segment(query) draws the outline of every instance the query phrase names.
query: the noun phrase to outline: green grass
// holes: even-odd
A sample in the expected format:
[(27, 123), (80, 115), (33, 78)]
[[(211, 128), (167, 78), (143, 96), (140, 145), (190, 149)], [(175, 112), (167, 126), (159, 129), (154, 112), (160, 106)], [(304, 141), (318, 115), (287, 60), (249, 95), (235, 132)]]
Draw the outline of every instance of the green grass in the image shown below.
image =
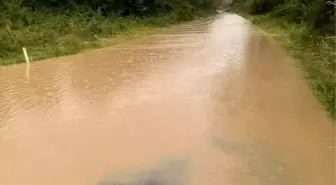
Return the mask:
[(105, 17), (93, 12), (86, 11), (82, 11), (67, 13), (58, 13), (38, 10), (34, 12), (22, 11), (24, 18), (12, 23), (10, 19), (0, 19), (0, 65), (10, 65), (24, 62), (22, 47), (26, 47), (30, 56), (33, 61), (54, 57), (78, 53), (91, 48), (98, 48), (114, 44), (114, 38), (133, 36), (137, 34), (143, 34), (154, 28), (164, 27), (200, 17), (211, 15), (213, 12), (195, 12), (187, 16), (172, 12), (168, 14), (159, 16), (154, 16), (140, 19), (135, 17)]
[(335, 69), (336, 65), (335, 56), (336, 58), (335, 49), (336, 40), (335, 36), (322, 36), (309, 29), (306, 24), (299, 24), (291, 23), (284, 19), (275, 18), (267, 14), (265, 15), (251, 16), (245, 14), (244, 16), (251, 20), (252, 23), (255, 24), (268, 33), (283, 46), (286, 52), (298, 62), (299, 66), (306, 75), (308, 82), (317, 98), (325, 107), (332, 118), (335, 118), (335, 89), (336, 85), (335, 80), (336, 80)]

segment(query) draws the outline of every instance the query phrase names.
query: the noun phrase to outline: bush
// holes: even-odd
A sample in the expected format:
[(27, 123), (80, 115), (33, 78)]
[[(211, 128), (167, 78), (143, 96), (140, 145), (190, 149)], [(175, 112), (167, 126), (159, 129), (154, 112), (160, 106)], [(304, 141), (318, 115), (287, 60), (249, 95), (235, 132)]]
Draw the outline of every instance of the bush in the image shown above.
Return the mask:
[(308, 20), (307, 15), (307, 7), (303, 4), (295, 2), (291, 3), (288, 3), (279, 5), (276, 7), (274, 9), (270, 14), (276, 17), (286, 17), (286, 19), (292, 22), (300, 23), (309, 21)]
[(273, 7), (275, 7), (280, 4), (283, 3), (283, 0), (252, 0), (248, 8), (248, 12), (252, 14), (263, 14), (269, 12), (275, 8)]

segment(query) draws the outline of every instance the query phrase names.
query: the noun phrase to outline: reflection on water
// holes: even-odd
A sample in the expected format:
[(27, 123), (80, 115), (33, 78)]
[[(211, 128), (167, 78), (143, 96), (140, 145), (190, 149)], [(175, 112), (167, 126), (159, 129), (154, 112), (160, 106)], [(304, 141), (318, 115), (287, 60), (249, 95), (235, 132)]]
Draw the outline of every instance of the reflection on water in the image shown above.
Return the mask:
[(184, 183), (183, 181), (186, 175), (186, 170), (187, 164), (182, 161), (175, 160), (159, 164), (154, 165), (160, 167), (156, 169), (155, 168), (151, 169), (143, 169), (140, 173), (136, 174), (128, 172), (129, 173), (125, 172), (121, 174), (116, 174), (106, 177), (105, 179), (98, 183), (98, 185), (154, 185), (158, 185), (169, 184), (180, 185)]
[(26, 80), (30, 81), (29, 80), (30, 76), (30, 72), (31, 66), (30, 68), (30, 63), (27, 63), (26, 66), (26, 72), (25, 70), (26, 74), (25, 72), (26, 76)]
[(320, 105), (316, 102), (306, 84), (277, 46), (262, 35), (244, 19), (236, 15), (223, 14), (210, 21), (201, 21), (182, 25), (164, 32), (135, 41), (124, 43), (112, 48), (103, 49), (67, 57), (32, 63), (28, 66), (20, 65), (0, 67), (0, 184), (9, 185), (68, 185), (218, 185), (222, 184), (247, 185), (277, 185), (284, 184), (331, 185), (335, 183), (335, 148), (334, 130)]

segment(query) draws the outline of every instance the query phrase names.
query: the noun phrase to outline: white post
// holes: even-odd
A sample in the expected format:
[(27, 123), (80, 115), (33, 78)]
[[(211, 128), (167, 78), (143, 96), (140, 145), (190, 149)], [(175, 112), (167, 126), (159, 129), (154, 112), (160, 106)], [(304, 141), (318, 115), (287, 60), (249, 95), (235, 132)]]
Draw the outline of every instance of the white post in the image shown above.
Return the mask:
[(26, 63), (26, 72), (25, 70), (26, 74), (26, 80), (29, 80), (31, 67), (30, 68), (30, 63)]
[(24, 55), (25, 59), (27, 64), (31, 63), (30, 62), (27, 52), (26, 48), (24, 47), (22, 48)]

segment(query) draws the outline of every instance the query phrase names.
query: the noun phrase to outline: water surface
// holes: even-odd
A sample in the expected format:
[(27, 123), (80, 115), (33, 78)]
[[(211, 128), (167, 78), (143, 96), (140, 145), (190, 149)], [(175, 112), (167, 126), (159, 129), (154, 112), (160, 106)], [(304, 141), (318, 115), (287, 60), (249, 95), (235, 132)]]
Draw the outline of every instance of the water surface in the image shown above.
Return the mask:
[(19, 65), (0, 67), (0, 185), (299, 185), (335, 185), (335, 131), (322, 107), (317, 102), (302, 77), (276, 44), (268, 39), (244, 19), (234, 14), (223, 14), (211, 20), (194, 22), (176, 27), (157, 34), (115, 46), (71, 56), (62, 57), (33, 63), (29, 66)]

